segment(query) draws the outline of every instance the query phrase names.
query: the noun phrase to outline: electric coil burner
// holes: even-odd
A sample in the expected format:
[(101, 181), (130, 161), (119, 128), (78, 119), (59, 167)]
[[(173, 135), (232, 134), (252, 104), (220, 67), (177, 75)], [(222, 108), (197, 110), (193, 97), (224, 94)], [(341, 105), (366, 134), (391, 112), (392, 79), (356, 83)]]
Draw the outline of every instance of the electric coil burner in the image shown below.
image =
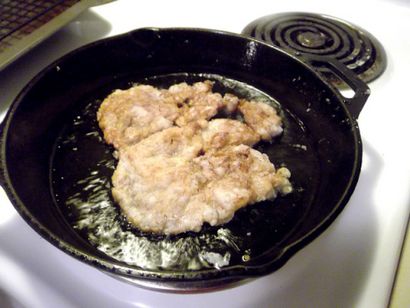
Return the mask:
[[(308, 59), (320, 59), (324, 61), (328, 59), (336, 60), (358, 75), (359, 78), (365, 82), (369, 82), (375, 79), (382, 74), (386, 67), (387, 62), (385, 52), (383, 48), (376, 38), (366, 31), (345, 21), (331, 16), (307, 13), (283, 13), (266, 16), (258, 19), (249, 24), (241, 33), (274, 45), (297, 56), (304, 57)], [(336, 86), (343, 88), (345, 84), (325, 67), (319, 66), (315, 66), (315, 62), (309, 62), (314, 66), (332, 83)]]

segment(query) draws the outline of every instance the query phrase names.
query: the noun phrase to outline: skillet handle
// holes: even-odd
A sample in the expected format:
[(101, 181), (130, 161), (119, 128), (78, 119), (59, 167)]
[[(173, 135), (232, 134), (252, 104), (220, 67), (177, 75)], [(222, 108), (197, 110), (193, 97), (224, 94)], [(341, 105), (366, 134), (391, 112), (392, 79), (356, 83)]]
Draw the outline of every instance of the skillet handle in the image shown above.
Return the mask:
[(353, 117), (353, 118), (357, 119), (368, 98), (370, 94), (370, 89), (365, 82), (358, 78), (358, 76), (344, 65), (338, 61), (334, 59), (330, 58), (325, 59), (321, 58), (320, 59), (313, 56), (309, 56), (304, 59), (311, 64), (314, 68), (320, 67), (324, 67), (328, 69), (348, 85), (349, 85), (354, 92), (354, 97), (348, 98), (343, 96), (346, 106)]

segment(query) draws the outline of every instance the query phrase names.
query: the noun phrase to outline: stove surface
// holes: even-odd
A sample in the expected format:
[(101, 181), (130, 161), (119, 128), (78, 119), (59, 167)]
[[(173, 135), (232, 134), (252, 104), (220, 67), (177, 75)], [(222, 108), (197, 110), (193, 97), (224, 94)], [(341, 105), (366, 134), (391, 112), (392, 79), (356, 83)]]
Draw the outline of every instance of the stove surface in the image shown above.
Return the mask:
[(404, 34), (410, 32), (410, 5), (404, 0), (354, 1), (348, 0), (338, 3), (322, 0), (312, 1), (292, 0), (279, 2), (255, 0), (249, 5), (212, 0), (201, 3), (184, 0), (174, 1), (148, 1), (143, 3), (130, 0), (120, 0), (89, 10), (0, 73), (1, 113), (5, 112), (14, 98), (29, 80), (45, 66), (69, 51), (97, 39), (122, 33), (139, 27), (192, 27), (218, 29), (239, 33), (250, 22), (266, 15), (287, 12), (308, 12), (335, 16), (367, 30), (379, 40), (386, 52), (388, 64), (384, 73), (369, 84), (372, 92), (358, 120), (363, 142), (363, 167), (357, 187), (345, 209), (325, 232), (294, 256), (279, 270), (267, 276), (247, 281), (237, 286), (220, 291), (187, 295), (156, 292), (134, 286), (115, 279), (64, 254), (35, 233), (15, 211), (4, 192), (0, 189), (0, 307), (11, 307), (221, 307), (387, 307), (409, 215), (410, 187), (410, 144), (407, 134), (410, 130), (408, 94), (407, 90), (410, 67), (410, 42)]

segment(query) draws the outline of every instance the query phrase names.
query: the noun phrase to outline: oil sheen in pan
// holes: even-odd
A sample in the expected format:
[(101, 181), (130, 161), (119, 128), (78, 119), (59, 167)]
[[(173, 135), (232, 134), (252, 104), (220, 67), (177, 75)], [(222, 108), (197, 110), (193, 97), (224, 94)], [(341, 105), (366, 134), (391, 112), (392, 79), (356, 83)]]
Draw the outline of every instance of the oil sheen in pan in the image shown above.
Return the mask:
[[(319, 179), (316, 170), (318, 165), (303, 126), (297, 118), (266, 94), (244, 83), (212, 74), (191, 74), (179, 73), (152, 77), (113, 84), (91, 95), (78, 104), (79, 108), (68, 117), (60, 136), (57, 141), (52, 161), (52, 189), (58, 206), (68, 222), (77, 233), (97, 249), (115, 259), (140, 268), (152, 270), (198, 270), (208, 268), (216, 268), (250, 262), (277, 246), (291, 234), (303, 217), (312, 201), (312, 190)], [(134, 83), (144, 83), (159, 87), (168, 87), (173, 84), (185, 81), (189, 83), (206, 79), (215, 80), (214, 91), (222, 93), (229, 92), (243, 98), (259, 100), (274, 105), (283, 117), (285, 130), (282, 136), (271, 143), (261, 143), (255, 148), (267, 154), (275, 166), (285, 166), (291, 169), (294, 192), (286, 196), (252, 205), (238, 211), (232, 221), (225, 225), (217, 227), (205, 225), (199, 233), (187, 233), (175, 236), (161, 236), (143, 233), (129, 224), (111, 197), (111, 177), (116, 165), (112, 148), (105, 143), (96, 120), (96, 113), (104, 97), (116, 88), (128, 88)]]

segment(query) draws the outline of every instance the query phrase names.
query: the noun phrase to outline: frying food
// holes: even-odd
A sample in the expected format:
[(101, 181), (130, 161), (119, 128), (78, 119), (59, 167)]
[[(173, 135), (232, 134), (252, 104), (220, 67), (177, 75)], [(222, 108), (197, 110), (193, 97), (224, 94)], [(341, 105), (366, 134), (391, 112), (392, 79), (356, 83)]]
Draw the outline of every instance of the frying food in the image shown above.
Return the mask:
[(239, 105), (239, 110), (243, 115), (245, 122), (260, 135), (262, 139), (269, 142), (272, 138), (281, 134), (283, 130), (281, 124), (281, 118), (277, 114), (275, 109), (265, 103), (259, 102), (242, 101)]
[[(278, 193), (285, 194), (291, 192), (290, 173), (286, 168), (275, 169), (267, 155), (251, 148), (262, 139), (268, 141), (282, 132), (281, 119), (274, 108), (264, 103), (242, 100), (231, 94), (212, 93), (212, 82), (206, 81), (196, 83), (191, 86), (185, 83), (173, 85), (168, 89), (157, 89), (151, 86), (139, 85), (127, 90), (117, 90), (105, 99), (98, 112), (97, 117), (107, 143), (114, 145), (117, 151), (119, 161), (112, 178), (112, 194), (129, 221), (143, 231), (168, 234), (176, 234), (189, 231), (200, 231), (205, 222), (213, 226), (223, 224), (231, 220), (237, 210), (247, 205), (276, 197)], [(220, 112), (232, 116), (240, 112), (244, 121), (233, 118), (212, 118)]]
[(104, 100), (99, 109), (97, 115), (97, 119), (102, 130), (107, 143), (111, 144), (118, 149), (125, 146), (134, 144), (154, 133), (170, 127), (175, 124), (179, 126), (184, 126), (191, 122), (195, 122), (199, 120), (208, 120), (214, 116), (220, 111), (225, 109), (229, 112), (235, 111), (238, 104), (238, 98), (228, 94), (223, 97), (218, 93), (212, 93), (212, 84), (209, 80), (204, 82), (198, 82), (191, 86), (185, 83), (176, 84), (167, 89), (160, 89), (147, 85), (137, 85), (125, 90), (116, 90)]
[(172, 102), (180, 107), (180, 115), (175, 122), (178, 126), (184, 126), (191, 122), (210, 119), (218, 113), (218, 111), (222, 109), (224, 105), (223, 97), (218, 93), (212, 93), (212, 83), (208, 81), (206, 82), (200, 82), (190, 86), (185, 83), (181, 83), (170, 87), (167, 93), (165, 91), (166, 100)]
[(203, 146), (205, 151), (212, 149), (219, 149), (229, 145), (235, 145), (244, 144), (250, 146), (252, 146), (261, 140), (260, 136), (247, 125), (245, 123), (235, 120), (218, 118), (220, 119), (215, 119), (208, 122), (203, 125), (203, 129), (201, 135), (203, 142)]
[(156, 132), (172, 126), (174, 122), (179, 115), (179, 110), (176, 104), (172, 103), (168, 103), (164, 100), (162, 91), (147, 85), (139, 85), (126, 90), (116, 90), (104, 100), (97, 113), (97, 119), (104, 134), (104, 139), (110, 144), (117, 148), (135, 143)]
[[(250, 204), (276, 197), (278, 192), (285, 194), (291, 191), (291, 186), (288, 179), (290, 174), (286, 168), (282, 168), (276, 171), (266, 155), (245, 145), (228, 146), (215, 151), (208, 152), (200, 156), (194, 156), (195, 151), (186, 152), (183, 145), (174, 147), (173, 143), (168, 143), (163, 151), (148, 157), (140, 156), (139, 149), (145, 145), (141, 142), (122, 151), (118, 165), (113, 176), (113, 196), (121, 206), (128, 219), (141, 230), (158, 233), (173, 234), (189, 231), (200, 231), (203, 223), (207, 222), (213, 226), (225, 223), (231, 220), (236, 210)], [(156, 134), (166, 134), (173, 127)], [(176, 151), (171, 155), (168, 146)], [(157, 139), (155, 134), (146, 139)], [(183, 144), (186, 138), (181, 138)]]

